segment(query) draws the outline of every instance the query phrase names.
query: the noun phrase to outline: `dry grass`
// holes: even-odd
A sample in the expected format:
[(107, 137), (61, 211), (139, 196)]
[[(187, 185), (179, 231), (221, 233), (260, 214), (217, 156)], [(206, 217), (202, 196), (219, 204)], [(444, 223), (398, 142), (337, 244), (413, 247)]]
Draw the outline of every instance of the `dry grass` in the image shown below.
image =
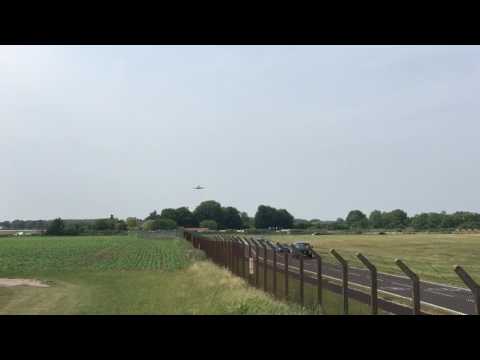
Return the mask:
[(439, 234), (420, 233), (416, 234), (360, 235), (288, 235), (268, 236), (271, 240), (283, 242), (305, 241), (310, 242), (319, 253), (324, 255), (326, 261), (335, 262), (328, 251), (333, 248), (348, 259), (352, 266), (363, 267), (354, 255), (359, 251), (366, 256), (378, 267), (379, 271), (396, 274), (403, 274), (394, 263), (395, 257), (403, 260), (415, 271), (420, 275), (421, 279), (460, 286), (464, 286), (452, 269), (455, 264), (463, 266), (475, 278), (480, 282), (480, 234)]

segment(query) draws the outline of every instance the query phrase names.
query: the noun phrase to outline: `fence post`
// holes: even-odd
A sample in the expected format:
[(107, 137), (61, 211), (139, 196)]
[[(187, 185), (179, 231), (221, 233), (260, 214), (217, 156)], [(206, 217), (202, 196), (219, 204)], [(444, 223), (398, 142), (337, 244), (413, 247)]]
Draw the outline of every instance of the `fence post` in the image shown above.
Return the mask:
[(222, 236), (223, 241), (224, 255), (224, 265), (227, 270), (228, 268), (228, 245), (227, 240), (223, 237)]
[(268, 291), (267, 280), (267, 256), (268, 256), (267, 252), (267, 248), (265, 244), (262, 244), (262, 246), (264, 250), (264, 256), (263, 260), (264, 270), (264, 291), (266, 292)]
[(234, 238), (232, 243), (233, 247), (234, 263), (234, 273), (238, 276), (239, 271), (237, 270), (239, 269), (238, 262), (238, 244), (236, 239)]
[(395, 259), (395, 264), (411, 279), (412, 283), (412, 289), (413, 311), (413, 315), (417, 315), (421, 314), (420, 305), (420, 283), (418, 275), (411, 270), (404, 262), (399, 259)]
[(222, 264), (221, 257), (221, 241), (218, 236), (217, 238), (216, 236), (215, 240), (216, 244), (216, 260), (217, 264)]
[(275, 298), (277, 294), (277, 253), (275, 248), (271, 249), (273, 250), (273, 294)]
[(312, 250), (313, 253), (317, 260), (317, 301), (319, 306), (323, 306), (323, 300), (322, 285), (323, 287), (322, 280), (323, 282), (322, 275), (322, 259), (321, 257), (316, 251)]
[(342, 290), (344, 302), (344, 314), (348, 314), (348, 264), (346, 260), (334, 249), (331, 249), (330, 252), (337, 260), (341, 265), (342, 267)]
[(224, 243), (223, 238), (220, 238), (220, 261), (222, 264), (223, 268), (225, 268), (225, 241)]
[(248, 281), (250, 285), (252, 282), (252, 275), (250, 272), (250, 263), (253, 259), (252, 258), (252, 250), (250, 241), (246, 238), (244, 238), (248, 245)]
[(371, 282), (371, 296), (370, 301), (371, 311), (372, 315), (377, 315), (378, 313), (378, 302), (377, 279), (377, 270), (375, 266), (362, 254), (361, 253), (357, 253), (356, 255), (359, 260), (365, 265), (370, 272)]
[(234, 236), (233, 240), (234, 258), (234, 272), (238, 277), (239, 271), (238, 254), (238, 243), (236, 238)]
[(454, 270), (461, 279), (468, 287), (471, 291), (474, 298), (475, 306), (475, 313), (480, 316), (480, 285), (477, 284), (473, 279), (461, 266), (457, 265), (454, 268)]
[(245, 247), (246, 249), (245, 243), (243, 239), (241, 239), (242, 247), (241, 245), (241, 250), (242, 268), (243, 278), (247, 278), (246, 270), (245, 255)]
[(223, 250), (224, 266), (227, 270), (228, 268), (228, 249), (227, 240), (222, 237), (223, 241)]
[(303, 308), (304, 305), (304, 259), (303, 254), (300, 254), (300, 303)]
[(241, 277), (243, 277), (243, 270), (241, 262), (242, 243), (240, 239), (237, 237), (236, 236), (237, 246), (237, 265), (238, 275)]
[(241, 242), (237, 237), (236, 239), (236, 252), (237, 270), (237, 275), (241, 277), (242, 277), (240, 260), (241, 260), (240, 254), (241, 252)]
[(229, 268), (232, 273), (233, 273), (233, 242), (231, 238), (229, 238), (228, 241), (228, 250), (229, 264)]
[(255, 240), (255, 244), (256, 262), (255, 280), (255, 284), (258, 289), (259, 283), (259, 262), (260, 248), (257, 242)]
[(217, 243), (216, 238), (212, 238), (212, 242), (213, 258), (213, 262), (216, 263), (217, 263)]
[(288, 265), (289, 260), (289, 256), (288, 252), (285, 252), (284, 255), (284, 266), (285, 280), (284, 278), (285, 283), (284, 288), (285, 286), (285, 301), (288, 301), (289, 295), (288, 283), (289, 273), (289, 263)]
[(217, 238), (219, 242), (218, 247), (219, 245), (218, 252), (218, 258), (219, 262), (223, 268), (224, 266), (223, 248), (223, 240), (219, 235)]

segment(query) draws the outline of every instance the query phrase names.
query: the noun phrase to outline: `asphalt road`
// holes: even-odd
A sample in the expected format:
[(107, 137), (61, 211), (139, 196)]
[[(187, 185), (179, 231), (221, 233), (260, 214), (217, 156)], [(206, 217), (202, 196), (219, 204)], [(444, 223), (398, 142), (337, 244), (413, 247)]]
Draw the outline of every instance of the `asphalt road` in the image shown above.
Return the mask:
[[(420, 288), (420, 294), (421, 302), (447, 309), (460, 314), (474, 314), (475, 306), (473, 297), (469, 289), (461, 288), (448, 285), (421, 281)], [(378, 273), (378, 290), (408, 298), (412, 298), (412, 289), (411, 280), (406, 277), (382, 273)], [(370, 274), (368, 270), (349, 266), (349, 283), (359, 285), (370, 286)], [(331, 277), (337, 279), (342, 279), (342, 271), (340, 266), (324, 262), (322, 265), (322, 273), (324, 277)], [(317, 270), (317, 261), (314, 259), (305, 258), (304, 263), (305, 276), (315, 277)], [(298, 268), (299, 264), (299, 260), (289, 256), (289, 266)], [(283, 264), (283, 254), (277, 255), (277, 265), (281, 267)], [(272, 259), (272, 254), (269, 250), (268, 255), (269, 263)], [(262, 250), (260, 256), (263, 256)]]

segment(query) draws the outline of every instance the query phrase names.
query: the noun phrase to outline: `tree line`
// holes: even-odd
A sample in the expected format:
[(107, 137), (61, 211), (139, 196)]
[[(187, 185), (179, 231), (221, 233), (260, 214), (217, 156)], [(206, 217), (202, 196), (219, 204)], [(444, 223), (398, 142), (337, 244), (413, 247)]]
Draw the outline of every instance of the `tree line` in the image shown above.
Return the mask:
[(250, 227), (250, 219), (245, 212), (241, 212), (237, 209), (231, 206), (223, 207), (219, 202), (212, 200), (201, 202), (192, 212), (188, 207), (181, 207), (176, 209), (172, 208), (164, 208), (159, 215), (156, 210), (151, 213), (144, 220), (142, 226), (144, 230), (168, 229), (172, 229), (178, 226), (185, 227), (202, 227), (216, 230), (219, 229), (241, 229), (246, 227)]
[(291, 228), (294, 224), (294, 218), (286, 209), (276, 209), (270, 206), (260, 205), (253, 219), (247, 213), (230, 206), (224, 207), (218, 202), (213, 200), (201, 202), (192, 212), (186, 207), (181, 207), (176, 209), (170, 208), (163, 209), (159, 215), (155, 210), (145, 220), (142, 227), (147, 230), (174, 228), (177, 226), (188, 227), (198, 227), (207, 228), (213, 230), (259, 228), (263, 229), (270, 228)]
[(345, 219), (339, 218), (334, 221), (322, 221), (318, 219), (307, 220), (301, 219), (295, 219), (294, 228), (301, 229), (349, 230), (377, 229), (400, 230), (409, 228), (416, 231), (433, 230), (474, 229), (480, 229), (480, 213), (466, 212), (461, 211), (448, 214), (445, 212), (430, 212), (417, 214), (411, 217), (403, 210), (399, 209), (389, 211), (373, 210), (368, 216), (360, 210), (353, 210), (348, 213)]
[(212, 230), (258, 228), (288, 228), (294, 226), (294, 218), (286, 209), (276, 209), (270, 206), (260, 205), (254, 218), (250, 217), (246, 212), (242, 212), (231, 206), (222, 206), (218, 201), (211, 200), (200, 203), (192, 212), (188, 207), (164, 208), (159, 214), (156, 209), (143, 219), (132, 217), (122, 220), (111, 215), (107, 218), (91, 220), (64, 220), (60, 218), (48, 221), (44, 220), (27, 221), (17, 220), (0, 222), (0, 226), (4, 229), (34, 229), (45, 230), (48, 235), (79, 235), (97, 233), (112, 234), (132, 230), (144, 230), (149, 231), (174, 229), (178, 227), (198, 227), (207, 228)]
[(278, 209), (265, 205), (259, 205), (254, 217), (249, 217), (247, 213), (230, 206), (223, 207), (218, 201), (210, 200), (200, 203), (192, 212), (188, 207), (166, 208), (159, 213), (155, 210), (143, 219), (132, 217), (122, 220), (112, 215), (106, 218), (87, 220), (63, 220), (59, 218), (52, 220), (17, 220), (0, 222), (0, 228), (5, 229), (30, 229), (45, 230), (48, 235), (77, 235), (101, 233), (106, 234), (114, 234), (124, 232), (128, 230), (167, 230), (179, 227), (200, 227), (214, 230), (231, 229), (299, 229), (322, 230), (354, 230), (377, 229), (391, 229), (400, 230), (409, 228), (416, 231), (433, 230), (472, 229), (480, 229), (480, 213), (460, 211), (449, 214), (445, 212), (434, 212), (422, 213), (409, 217), (407, 213), (400, 209), (389, 211), (374, 210), (368, 216), (360, 210), (350, 210), (345, 219), (339, 218), (334, 221), (328, 221), (316, 219), (307, 220), (295, 218), (285, 209)]
[(95, 234), (116, 234), (127, 231), (128, 229), (126, 221), (113, 217), (115, 216), (111, 214), (109, 218), (102, 218), (94, 220), (65, 220), (58, 218), (48, 222), (46, 229), (46, 235), (69, 236)]

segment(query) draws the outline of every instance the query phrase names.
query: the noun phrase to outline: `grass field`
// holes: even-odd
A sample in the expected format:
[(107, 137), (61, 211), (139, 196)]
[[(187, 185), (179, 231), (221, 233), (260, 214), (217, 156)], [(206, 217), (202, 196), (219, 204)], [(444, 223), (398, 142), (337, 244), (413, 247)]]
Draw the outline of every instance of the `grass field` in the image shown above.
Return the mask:
[(190, 244), (181, 239), (139, 238), (132, 236), (103, 236), (99, 237), (50, 237), (0, 238), (0, 278), (24, 278), (37, 279), (51, 286), (43, 288), (23, 286), (9, 287), (0, 287), (0, 314), (302, 314), (306, 312), (293, 305), (284, 304), (257, 290), (251, 288), (241, 279), (203, 259), (202, 253), (191, 248)]
[[(323, 305), (321, 309), (318, 305), (317, 288), (318, 287), (305, 281), (304, 286), (304, 305), (307, 310), (313, 314), (334, 315), (339, 315), (344, 313), (343, 304), (343, 296), (327, 290), (323, 290)], [(369, 305), (349, 298), (349, 314), (354, 315), (369, 315), (371, 312)], [(299, 303), (300, 301), (300, 284), (298, 280), (291, 276), (289, 278), (289, 301)], [(282, 272), (277, 272), (277, 296), (283, 299), (285, 294), (284, 275)], [(268, 291), (273, 291), (273, 270), (267, 267), (267, 285)], [(260, 264), (259, 271), (259, 288), (264, 289), (264, 268)], [(387, 314), (385, 311), (379, 310), (379, 314)]]
[(363, 267), (354, 255), (360, 251), (371, 260), (377, 267), (379, 271), (395, 274), (402, 274), (394, 262), (394, 258), (400, 258), (415, 271), (420, 275), (421, 279), (465, 287), (453, 270), (453, 266), (457, 264), (465, 268), (480, 283), (480, 234), (436, 234), (420, 233), (416, 234), (359, 235), (283, 235), (265, 236), (273, 241), (285, 242), (306, 241), (312, 244), (319, 253), (324, 255), (325, 261), (336, 262), (329, 253), (330, 249), (334, 248), (349, 261), (352, 266)]

